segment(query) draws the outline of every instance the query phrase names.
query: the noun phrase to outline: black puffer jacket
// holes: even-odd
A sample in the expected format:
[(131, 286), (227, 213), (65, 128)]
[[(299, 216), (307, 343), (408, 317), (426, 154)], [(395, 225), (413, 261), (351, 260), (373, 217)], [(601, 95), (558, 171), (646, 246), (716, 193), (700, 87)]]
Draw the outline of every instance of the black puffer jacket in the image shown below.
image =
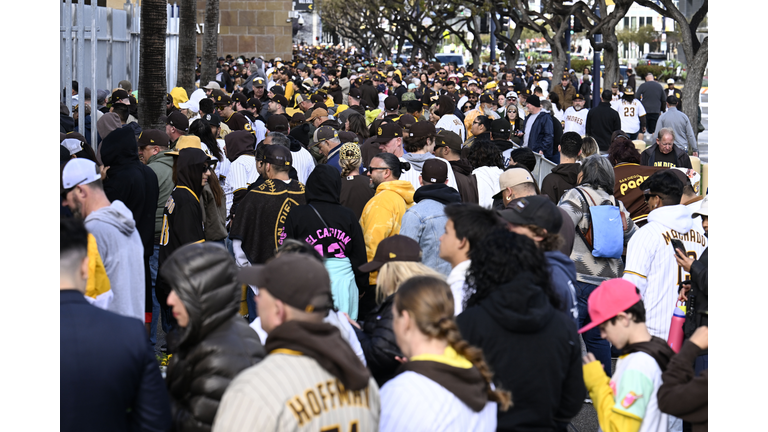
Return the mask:
[(168, 369), (166, 381), (172, 400), (172, 413), (175, 431), (210, 431), (221, 397), (231, 381), (239, 372), (259, 362), (266, 354), (256, 334), (238, 313), (241, 293), (239, 284), (236, 279), (236, 264), (223, 246), (213, 243), (188, 244), (178, 249), (170, 256), (161, 269), (162, 277), (168, 280), (187, 310), (189, 322), (185, 328), (179, 327), (168, 335), (169, 348), (173, 355)]
[(380, 388), (389, 380), (394, 377), (400, 363), (394, 357), (405, 357), (397, 344), (392, 325), (393, 320), (392, 307), (394, 294), (388, 297), (365, 317), (363, 324), (363, 330), (355, 329), (363, 350), (368, 368), (370, 369)]

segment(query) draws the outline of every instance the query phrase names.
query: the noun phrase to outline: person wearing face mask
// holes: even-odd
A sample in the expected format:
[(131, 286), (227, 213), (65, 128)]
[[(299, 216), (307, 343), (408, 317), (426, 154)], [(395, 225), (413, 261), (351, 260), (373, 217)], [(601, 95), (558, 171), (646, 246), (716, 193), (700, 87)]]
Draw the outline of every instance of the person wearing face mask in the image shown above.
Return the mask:
[(257, 335), (238, 314), (240, 299), (240, 284), (236, 278), (237, 268), (232, 257), (224, 247), (211, 242), (186, 245), (176, 250), (167, 260), (161, 270), (161, 276), (170, 283), (172, 289), (167, 301), (178, 324), (177, 328), (168, 335), (169, 349), (173, 353), (168, 368), (166, 383), (171, 399), (173, 423), (176, 431), (210, 431), (223, 394), (230, 383), (241, 371), (260, 362), (267, 355)]

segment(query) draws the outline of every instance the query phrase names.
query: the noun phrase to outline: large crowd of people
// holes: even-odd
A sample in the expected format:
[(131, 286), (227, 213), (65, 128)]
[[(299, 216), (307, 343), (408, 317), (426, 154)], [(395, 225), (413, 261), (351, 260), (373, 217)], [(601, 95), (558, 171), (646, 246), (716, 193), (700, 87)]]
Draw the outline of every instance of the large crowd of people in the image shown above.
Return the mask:
[[(707, 431), (708, 309), (708, 197), (692, 164), (699, 152), (689, 119), (679, 111), (680, 94), (672, 82), (666, 89), (650, 75), (636, 88), (635, 76), (596, 95), (589, 94), (591, 74), (493, 63), (466, 67), (414, 59), (398, 63), (342, 48), (297, 46), (291, 59), (219, 57), (215, 81), (197, 83), (191, 95), (178, 86), (167, 95), (163, 129), (142, 129), (138, 123), (138, 93), (127, 80), (111, 91), (86, 89), (61, 103), (61, 430), (292, 431), (565, 431), (587, 402), (593, 406), (603, 431)], [(97, 128), (97, 142), (68, 115), (78, 103), (86, 104), (87, 126)], [(557, 166), (539, 183), (533, 173), (546, 161)], [(83, 358), (99, 356), (98, 365), (83, 367)], [(156, 355), (170, 359), (162, 373)], [(646, 148), (643, 135), (651, 134), (654, 144)]]

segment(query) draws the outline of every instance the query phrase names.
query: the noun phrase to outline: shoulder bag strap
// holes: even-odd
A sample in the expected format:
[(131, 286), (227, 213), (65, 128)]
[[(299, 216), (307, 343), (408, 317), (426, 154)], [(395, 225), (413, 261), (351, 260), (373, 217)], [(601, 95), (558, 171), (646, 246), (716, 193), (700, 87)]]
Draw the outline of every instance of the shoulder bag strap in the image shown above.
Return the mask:
[(327, 224), (317, 210), (310, 204), (307, 205), (315, 212), (315, 213), (321, 221), (325, 227), (325, 228), (329, 228)]

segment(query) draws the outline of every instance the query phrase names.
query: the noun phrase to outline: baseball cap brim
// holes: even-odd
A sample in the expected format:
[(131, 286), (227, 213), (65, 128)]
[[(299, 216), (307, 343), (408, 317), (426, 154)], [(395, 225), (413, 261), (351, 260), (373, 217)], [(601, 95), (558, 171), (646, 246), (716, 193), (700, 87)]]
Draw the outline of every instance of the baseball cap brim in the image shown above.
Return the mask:
[(503, 193), (504, 189), (503, 189), (491, 197), (494, 199), (502, 199), (503, 197)]
[(607, 320), (598, 322), (593, 321), (591, 322), (577, 331), (578, 334), (581, 334), (594, 328), (598, 326)]
[(267, 265), (254, 265), (241, 268), (238, 273), (238, 280), (242, 283), (253, 286), (259, 288), (265, 286), (265, 281), (264, 276), (265, 274), (264, 269)]
[(377, 261), (373, 261), (369, 262), (362, 265), (358, 268), (361, 272), (370, 272), (375, 271), (381, 268), (385, 263)]
[(503, 210), (497, 211), (498, 215), (507, 222), (512, 223), (518, 225), (528, 225), (530, 222), (523, 219), (517, 211), (509, 209), (505, 209)]

